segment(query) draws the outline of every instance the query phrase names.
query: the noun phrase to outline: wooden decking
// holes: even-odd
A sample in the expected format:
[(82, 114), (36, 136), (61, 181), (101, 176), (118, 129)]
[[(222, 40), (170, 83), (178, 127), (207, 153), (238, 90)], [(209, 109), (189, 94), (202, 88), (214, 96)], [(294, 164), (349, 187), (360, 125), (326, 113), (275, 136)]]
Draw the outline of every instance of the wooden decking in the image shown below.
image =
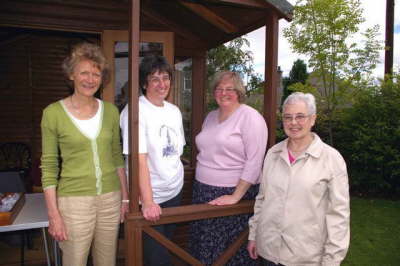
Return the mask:
[[(20, 235), (14, 232), (12, 233), (0, 233), (0, 266), (20, 266), (20, 251), (21, 253), (20, 244)], [(35, 230), (31, 230), (30, 232), (33, 240), (31, 248), (25, 247), (25, 266), (47, 266), (46, 258), (44, 249), (43, 245), (43, 241), (40, 229)], [(119, 242), (117, 262), (117, 266), (125, 266), (124, 251), (124, 240), (120, 238)], [(92, 264), (89, 258), (88, 266), (92, 266)]]

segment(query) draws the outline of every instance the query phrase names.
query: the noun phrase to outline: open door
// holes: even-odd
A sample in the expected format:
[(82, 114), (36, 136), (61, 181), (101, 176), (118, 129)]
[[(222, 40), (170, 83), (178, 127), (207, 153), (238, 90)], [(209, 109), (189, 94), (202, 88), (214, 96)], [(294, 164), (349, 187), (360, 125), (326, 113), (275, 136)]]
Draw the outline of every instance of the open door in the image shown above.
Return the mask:
[[(129, 32), (122, 30), (105, 30), (102, 34), (102, 44), (105, 55), (110, 65), (111, 74), (109, 83), (104, 89), (102, 93), (102, 98), (117, 105), (117, 107), (122, 108), (125, 104), (127, 99), (128, 63)], [(170, 65), (174, 67), (174, 34), (171, 32), (140, 31), (140, 57), (150, 54), (157, 54), (165, 56)], [(172, 90), (167, 100), (174, 103), (174, 90)]]

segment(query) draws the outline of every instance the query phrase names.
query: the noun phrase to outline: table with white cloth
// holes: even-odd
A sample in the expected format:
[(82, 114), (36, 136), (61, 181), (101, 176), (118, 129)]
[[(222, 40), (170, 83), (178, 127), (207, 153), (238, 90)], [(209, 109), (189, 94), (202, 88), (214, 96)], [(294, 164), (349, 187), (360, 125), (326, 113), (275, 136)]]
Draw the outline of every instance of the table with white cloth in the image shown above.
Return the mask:
[[(43, 193), (35, 193), (31, 194), (25, 194), (25, 201), (24, 205), (11, 225), (0, 226), (0, 232), (7, 232), (23, 230), (35, 229), (40, 228), (42, 232), (44, 246), (46, 255), (47, 265), (51, 266), (51, 261), (49, 253), (49, 249), (46, 234), (46, 229), (49, 224), (48, 219), (47, 210)], [(59, 265), (59, 258), (57, 244), (54, 240), (54, 257), (55, 265)]]

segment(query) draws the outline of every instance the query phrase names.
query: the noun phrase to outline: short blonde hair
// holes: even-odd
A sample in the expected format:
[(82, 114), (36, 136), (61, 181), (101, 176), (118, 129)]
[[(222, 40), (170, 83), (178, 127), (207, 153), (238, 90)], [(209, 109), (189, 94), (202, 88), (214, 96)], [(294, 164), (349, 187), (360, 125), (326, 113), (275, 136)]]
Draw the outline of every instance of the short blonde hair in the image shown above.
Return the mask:
[(110, 78), (110, 73), (109, 66), (105, 57), (99, 46), (88, 42), (84, 42), (78, 44), (74, 46), (69, 56), (65, 58), (62, 64), (62, 68), (68, 80), (72, 74), (76, 65), (85, 60), (89, 60), (94, 62), (96, 66), (101, 71), (102, 77), (102, 84), (104, 85), (108, 83)]
[(216, 88), (223, 80), (228, 79), (232, 81), (234, 89), (238, 95), (238, 99), (239, 103), (243, 103), (245, 101), (246, 97), (246, 91), (242, 80), (239, 74), (239, 73), (231, 71), (220, 71), (215, 74), (211, 84), (211, 87), (214, 91)]

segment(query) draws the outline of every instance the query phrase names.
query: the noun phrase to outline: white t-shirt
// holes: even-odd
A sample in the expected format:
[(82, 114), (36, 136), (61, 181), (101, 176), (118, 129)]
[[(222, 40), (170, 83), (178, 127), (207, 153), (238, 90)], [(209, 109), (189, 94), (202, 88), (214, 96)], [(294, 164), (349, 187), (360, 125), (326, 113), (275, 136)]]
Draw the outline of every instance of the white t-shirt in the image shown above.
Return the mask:
[[(176, 196), (182, 190), (184, 173), (182, 163), (180, 159), (185, 143), (182, 120), (182, 116), (178, 108), (174, 105), (168, 102), (164, 101), (164, 106), (160, 107), (150, 103), (144, 95), (139, 98), (139, 153), (143, 154), (147, 154), (148, 161), (147, 161), (150, 173), (151, 183), (153, 194), (153, 200), (157, 203), (162, 203)], [(129, 154), (128, 125), (128, 109), (126, 105), (122, 112), (120, 124), (122, 129), (123, 143), (123, 154)]]
[(129, 176), (128, 169), (129, 165), (128, 161), (129, 149), (129, 129), (128, 110), (128, 103), (123, 109), (121, 112), (120, 117), (120, 121), (121, 133), (123, 144), (123, 148), (122, 153), (124, 154), (125, 160), (125, 166), (126, 174), (127, 178)]

